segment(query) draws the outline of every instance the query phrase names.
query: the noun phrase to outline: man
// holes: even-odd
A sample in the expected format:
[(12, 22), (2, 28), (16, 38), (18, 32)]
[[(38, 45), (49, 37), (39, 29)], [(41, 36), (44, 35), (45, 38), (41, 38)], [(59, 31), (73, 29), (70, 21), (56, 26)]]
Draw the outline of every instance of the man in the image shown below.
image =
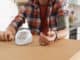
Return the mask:
[[(48, 28), (52, 28), (57, 26), (56, 17), (59, 16), (64, 16), (64, 13), (61, 6), (60, 2), (57, 0), (30, 0), (27, 4), (26, 2), (25, 8), (27, 9), (21, 10), (20, 9), (19, 13), (9, 26), (7, 29), (7, 31), (3, 34), (4, 36), (3, 35), (4, 38), (2, 39), (7, 40), (13, 40), (13, 37), (15, 37), (15, 35), (19, 27), (25, 22), (25, 18), (27, 18), (29, 23), (29, 26), (32, 32), (36, 30), (37, 28), (38, 32), (40, 29), (40, 33), (42, 33), (47, 36)], [(63, 38), (64, 37), (60, 36), (60, 34), (64, 34), (65, 30), (65, 28), (61, 28), (63, 29), (58, 29), (58, 36), (59, 38)], [(50, 20), (52, 22), (47, 22)]]

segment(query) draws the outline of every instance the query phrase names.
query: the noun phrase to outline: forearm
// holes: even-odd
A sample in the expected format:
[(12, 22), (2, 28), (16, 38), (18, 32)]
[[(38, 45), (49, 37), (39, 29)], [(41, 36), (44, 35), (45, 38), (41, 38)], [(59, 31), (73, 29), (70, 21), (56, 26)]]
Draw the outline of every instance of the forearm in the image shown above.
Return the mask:
[(25, 16), (24, 18), (23, 14), (18, 14), (8, 27), (7, 30), (7, 31), (11, 31), (13, 35), (15, 35), (20, 26), (24, 23)]

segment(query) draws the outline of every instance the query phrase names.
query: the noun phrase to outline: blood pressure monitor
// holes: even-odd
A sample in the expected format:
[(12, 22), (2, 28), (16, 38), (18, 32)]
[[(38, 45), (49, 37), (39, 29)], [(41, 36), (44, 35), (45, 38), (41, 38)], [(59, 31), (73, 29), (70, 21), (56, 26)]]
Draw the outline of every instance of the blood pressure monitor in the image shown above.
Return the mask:
[(15, 43), (18, 45), (25, 45), (31, 43), (32, 43), (32, 35), (29, 29), (28, 28), (28, 24), (26, 23), (22, 25), (19, 29), (15, 37)]

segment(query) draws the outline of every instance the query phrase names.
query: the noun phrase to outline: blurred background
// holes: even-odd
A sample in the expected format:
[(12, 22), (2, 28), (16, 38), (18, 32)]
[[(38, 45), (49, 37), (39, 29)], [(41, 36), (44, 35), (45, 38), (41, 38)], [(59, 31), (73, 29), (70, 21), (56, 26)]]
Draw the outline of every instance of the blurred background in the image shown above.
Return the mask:
[[(68, 39), (80, 40), (80, 3), (79, 4), (80, 0), (59, 0), (62, 1), (62, 8), (64, 9), (65, 12), (65, 21), (66, 21), (67, 31), (68, 31), (67, 37), (66, 37)], [(3, 28), (2, 26), (3, 26), (2, 22), (4, 22), (5, 19), (7, 20), (5, 21), (5, 24), (10, 22), (8, 22), (8, 20), (11, 22), (10, 20), (13, 20), (15, 18), (13, 17), (13, 19), (6, 19), (6, 18), (8, 18), (7, 16), (8, 16), (8, 15), (6, 15), (6, 14), (9, 14), (10, 13), (11, 15), (9, 15), (12, 18), (12, 16), (11, 16), (13, 13), (15, 15), (18, 13), (18, 10), (14, 10), (17, 9), (17, 6), (19, 6), (19, 7), (27, 3), (26, 2), (28, 2), (29, 0), (9, 0), (9, 1), (12, 1), (11, 4), (8, 6), (5, 5), (9, 3), (7, 2), (8, 0), (2, 0), (2, 2), (1, 3), (2, 5), (0, 5), (1, 7), (0, 9), (2, 9), (2, 11), (8, 9), (8, 7), (12, 5), (13, 7), (8, 10), (9, 12), (4, 11), (4, 13), (3, 12), (0, 12), (1, 14), (3, 14), (3, 16), (4, 16), (4, 14), (5, 14), (6, 18), (4, 19), (4, 20), (3, 19), (0, 20), (2, 21), (0, 25)], [(4, 6), (5, 7), (6, 6), (6, 8), (3, 8), (2, 6)], [(5, 3), (4, 4), (2, 3), (3, 2), (5, 1)], [(14, 6), (14, 3), (16, 3), (15, 6)], [(5, 27), (9, 25), (5, 25)], [(18, 5), (16, 6), (16, 5)], [(13, 7), (15, 7), (13, 8)], [(12, 12), (12, 11), (14, 11)], [(17, 11), (15, 12), (15, 11)], [(13, 3), (13, 4), (12, 3)], [(11, 9), (11, 10), (10, 10)], [(10, 11), (9, 10), (10, 10)], [(5, 13), (6, 13), (6, 14)], [(3, 17), (4, 18), (4, 17)], [(3, 21), (2, 21), (3, 20)]]
[[(67, 38), (73, 39), (80, 40), (80, 0), (62, 0), (63, 2), (63, 9), (68, 12), (66, 14), (67, 17), (65, 18), (67, 23), (66, 24), (68, 29), (68, 33)], [(23, 5), (29, 0), (15, 0), (15, 2), (16, 2), (18, 6)], [(74, 21), (70, 21), (70, 18), (74, 19), (72, 20)]]

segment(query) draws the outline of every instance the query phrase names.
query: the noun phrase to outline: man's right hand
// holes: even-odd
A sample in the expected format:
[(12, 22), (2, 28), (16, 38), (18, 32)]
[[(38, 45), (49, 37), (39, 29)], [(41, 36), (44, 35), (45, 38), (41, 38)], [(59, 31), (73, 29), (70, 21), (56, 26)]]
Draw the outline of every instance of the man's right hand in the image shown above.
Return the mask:
[(5, 40), (6, 40), (10, 41), (15, 39), (16, 30), (13, 26), (9, 26), (7, 30), (4, 34), (4, 36)]
[(4, 32), (4, 40), (6, 41), (10, 41), (14, 40), (15, 36), (16, 35), (13, 35), (11, 31), (8, 31)]
[(4, 32), (0, 32), (0, 40), (3, 41), (10, 41), (15, 39), (15, 37), (16, 31), (14, 27), (10, 26), (9, 26), (7, 30)]

